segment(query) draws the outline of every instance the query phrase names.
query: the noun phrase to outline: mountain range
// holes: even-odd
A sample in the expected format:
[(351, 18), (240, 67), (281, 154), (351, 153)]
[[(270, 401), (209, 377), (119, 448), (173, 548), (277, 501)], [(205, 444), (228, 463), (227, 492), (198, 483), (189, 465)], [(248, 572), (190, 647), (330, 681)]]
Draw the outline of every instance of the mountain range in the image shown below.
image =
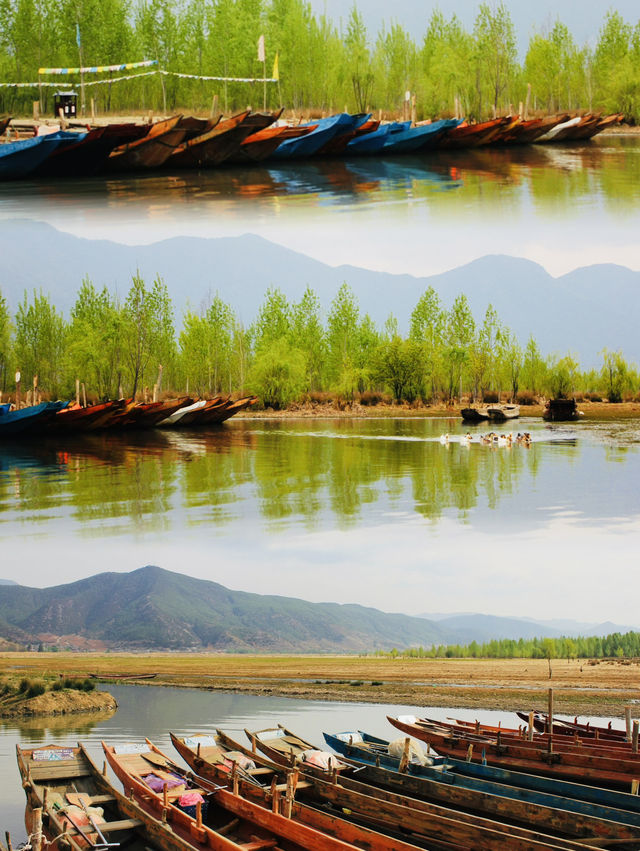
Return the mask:
[[(561, 633), (529, 622), (474, 614), (453, 616), (439, 620), (388, 613), (354, 604), (313, 603), (293, 598), (234, 591), (214, 582), (202, 580), (148, 565), (128, 573), (103, 573), (68, 584), (41, 589), (0, 583), (0, 640), (30, 644), (42, 642), (76, 648), (92, 647), (119, 650), (210, 650), (240, 652), (327, 652), (352, 653), (437, 644), (464, 643), (507, 637), (542, 637)], [(627, 630), (607, 623), (606, 632)]]
[(334, 267), (251, 234), (213, 239), (178, 237), (143, 246), (130, 246), (104, 240), (85, 239), (57, 230), (46, 223), (8, 220), (0, 227), (0, 291), (14, 312), (27, 291), (42, 290), (62, 312), (68, 315), (84, 276), (124, 298), (137, 271), (149, 284), (158, 275), (165, 281), (175, 307), (178, 327), (185, 309), (199, 310), (216, 291), (232, 306), (246, 326), (254, 319), (268, 287), (278, 287), (292, 300), (299, 299), (308, 285), (315, 289), (326, 312), (340, 285), (346, 281), (353, 290), (363, 311), (381, 326), (392, 311), (406, 333), (412, 309), (426, 288), (433, 285), (447, 308), (460, 292), (466, 295), (478, 322), (491, 302), (502, 320), (515, 332), (523, 345), (532, 333), (545, 354), (575, 352), (585, 368), (599, 365), (601, 349), (622, 350), (631, 361), (640, 361), (640, 339), (636, 333), (635, 316), (628, 306), (635, 303), (640, 289), (640, 273), (614, 264), (584, 267), (555, 279), (541, 266), (526, 259), (497, 255), (487, 256), (441, 274), (423, 277), (374, 271), (346, 265)]

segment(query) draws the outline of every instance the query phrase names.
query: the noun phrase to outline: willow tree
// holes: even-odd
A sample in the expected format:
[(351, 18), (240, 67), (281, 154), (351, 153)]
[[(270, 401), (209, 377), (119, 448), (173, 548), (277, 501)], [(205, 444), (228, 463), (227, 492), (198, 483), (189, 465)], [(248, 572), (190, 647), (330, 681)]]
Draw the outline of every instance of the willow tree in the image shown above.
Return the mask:
[(501, 100), (509, 91), (516, 69), (517, 52), (515, 31), (511, 17), (505, 3), (501, 1), (494, 8), (486, 3), (480, 4), (474, 27), (476, 73), (476, 93), (478, 114), (481, 115), (485, 109), (485, 97), (487, 97), (494, 111), (498, 110)]
[(64, 358), (67, 326), (62, 316), (48, 298), (41, 292), (34, 292), (32, 302), (25, 293), (23, 301), (19, 304), (15, 319), (15, 354), (16, 366), (21, 371), (23, 386), (29, 386), (37, 375), (38, 387), (55, 398), (63, 389), (64, 373)]

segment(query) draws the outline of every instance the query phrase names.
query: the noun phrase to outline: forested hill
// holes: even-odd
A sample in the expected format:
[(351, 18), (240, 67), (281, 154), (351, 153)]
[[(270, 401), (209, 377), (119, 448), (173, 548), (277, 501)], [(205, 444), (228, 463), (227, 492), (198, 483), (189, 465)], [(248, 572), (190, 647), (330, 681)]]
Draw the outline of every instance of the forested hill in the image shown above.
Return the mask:
[[(48, 645), (73, 646), (74, 636), (101, 641), (105, 647), (121, 649), (208, 649), (249, 652), (358, 652), (412, 645), (426, 645), (443, 640), (445, 632), (429, 621), (400, 614), (389, 614), (363, 606), (308, 602), (298, 599), (233, 591), (218, 584), (148, 566), (129, 573), (104, 573), (70, 584), (42, 589), (6, 586), (0, 587), (0, 637), (31, 643), (43, 641)], [(67, 637), (58, 643), (56, 636)]]

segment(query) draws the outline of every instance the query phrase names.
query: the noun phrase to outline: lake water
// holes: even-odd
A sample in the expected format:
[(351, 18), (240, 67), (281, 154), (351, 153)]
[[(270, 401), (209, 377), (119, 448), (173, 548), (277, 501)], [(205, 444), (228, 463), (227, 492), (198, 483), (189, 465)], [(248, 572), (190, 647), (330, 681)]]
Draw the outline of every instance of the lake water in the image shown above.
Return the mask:
[[(235, 589), (320, 600), (351, 602), (412, 614), (441, 611), (470, 610), (499, 614), (637, 624), (634, 575), (626, 573), (630, 594), (621, 594), (619, 583), (602, 583), (603, 564), (632, 564), (640, 538), (640, 434), (635, 419), (547, 426), (541, 419), (525, 418), (496, 430), (530, 430), (531, 447), (481, 445), (476, 428), (470, 445), (460, 439), (467, 430), (458, 419), (413, 417), (358, 419), (233, 419), (217, 430), (91, 436), (81, 440), (41, 440), (0, 447), (0, 534), (3, 540), (3, 577), (17, 576), (18, 564), (30, 564), (29, 584), (51, 585), (107, 570), (131, 570), (148, 563), (216, 581)], [(48, 570), (54, 553), (55, 576)]]
[[(476, 720), (474, 710), (414, 707), (392, 705), (344, 704), (333, 702), (302, 701), (283, 698), (206, 692), (189, 689), (108, 685), (107, 689), (119, 702), (119, 710), (110, 718), (101, 720), (93, 715), (73, 718), (35, 719), (23, 723), (0, 721), (0, 776), (2, 780), (2, 795), (0, 799), (0, 830), (10, 830), (15, 848), (25, 835), (24, 822), (25, 797), (20, 781), (15, 756), (15, 745), (35, 747), (53, 743), (74, 745), (78, 740), (85, 744), (99, 766), (103, 763), (101, 739), (115, 744), (130, 741), (142, 741), (147, 737), (169, 754), (178, 759), (170, 743), (169, 731), (182, 735), (198, 732), (214, 733), (217, 727), (246, 743), (243, 731), (269, 728), (281, 723), (312, 743), (323, 747), (322, 733), (362, 729), (388, 739), (394, 739), (400, 735), (386, 720), (386, 715), (417, 714), (443, 720), (452, 715), (467, 720)], [(518, 720), (514, 714), (499, 712), (482, 712), (485, 722), (517, 726)]]

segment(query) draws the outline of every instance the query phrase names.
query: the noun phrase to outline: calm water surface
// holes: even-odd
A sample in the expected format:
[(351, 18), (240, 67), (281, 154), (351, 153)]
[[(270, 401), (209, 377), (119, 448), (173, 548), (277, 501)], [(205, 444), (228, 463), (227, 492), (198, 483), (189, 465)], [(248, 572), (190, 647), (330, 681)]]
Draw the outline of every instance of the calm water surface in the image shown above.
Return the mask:
[[(472, 710), (416, 707), (392, 705), (348, 704), (334, 702), (300, 701), (284, 698), (205, 692), (188, 689), (109, 685), (108, 690), (118, 699), (119, 709), (113, 717), (102, 720), (94, 716), (32, 720), (24, 723), (0, 722), (0, 771), (2, 794), (0, 798), (0, 829), (11, 831), (14, 847), (25, 837), (24, 820), (25, 797), (21, 786), (15, 756), (15, 745), (19, 743), (26, 747), (35, 747), (49, 743), (70, 744), (82, 740), (99, 766), (103, 761), (101, 740), (117, 743), (127, 741), (142, 741), (147, 737), (177, 759), (170, 743), (169, 731), (182, 735), (197, 732), (214, 732), (218, 727), (246, 744), (243, 729), (263, 729), (282, 723), (312, 743), (323, 746), (322, 732), (360, 729), (394, 740), (397, 732), (386, 720), (386, 715), (411, 714), (425, 715), (442, 720), (453, 716), (474, 721), (478, 715)], [(511, 713), (483, 711), (481, 716), (488, 723), (518, 724), (517, 716)]]
[[(477, 611), (571, 617), (570, 610), (586, 606), (589, 618), (636, 624), (635, 607), (611, 586), (594, 597), (589, 588), (607, 561), (633, 558), (640, 538), (640, 434), (635, 420), (549, 426), (538, 420), (522, 418), (515, 428), (532, 432), (531, 448), (481, 445), (477, 436), (469, 446), (460, 440), (466, 428), (455, 419), (411, 418), (403, 419), (260, 419), (231, 421), (217, 431), (92, 436), (78, 441), (25, 443), (0, 447), (0, 525), (8, 576), (26, 557), (34, 567), (33, 584), (52, 584), (52, 578), (38, 566), (55, 551), (59, 581), (68, 581), (102, 570), (135, 568), (150, 563), (212, 579), (236, 589), (372, 605), (390, 612), (457, 611), (460, 582), (467, 582), (467, 594), (477, 593)], [(553, 578), (558, 600), (548, 600), (543, 581)], [(449, 444), (440, 442), (444, 432), (451, 433)], [(398, 574), (390, 583), (390, 567)]]
[(621, 216), (640, 203), (640, 139), (635, 135), (608, 135), (583, 144), (543, 145), (444, 152), (428, 152), (419, 156), (316, 160), (172, 173), (168, 171), (67, 180), (39, 180), (0, 184), (0, 203), (3, 215), (13, 216), (34, 212), (40, 217), (56, 207), (60, 215), (116, 211), (123, 215), (144, 211), (157, 220), (188, 214), (233, 213), (241, 216), (260, 211), (269, 216), (286, 208), (393, 206), (425, 205), (441, 215), (477, 212), (478, 204), (506, 215), (559, 211), (573, 214), (577, 203), (584, 209), (604, 209)]

